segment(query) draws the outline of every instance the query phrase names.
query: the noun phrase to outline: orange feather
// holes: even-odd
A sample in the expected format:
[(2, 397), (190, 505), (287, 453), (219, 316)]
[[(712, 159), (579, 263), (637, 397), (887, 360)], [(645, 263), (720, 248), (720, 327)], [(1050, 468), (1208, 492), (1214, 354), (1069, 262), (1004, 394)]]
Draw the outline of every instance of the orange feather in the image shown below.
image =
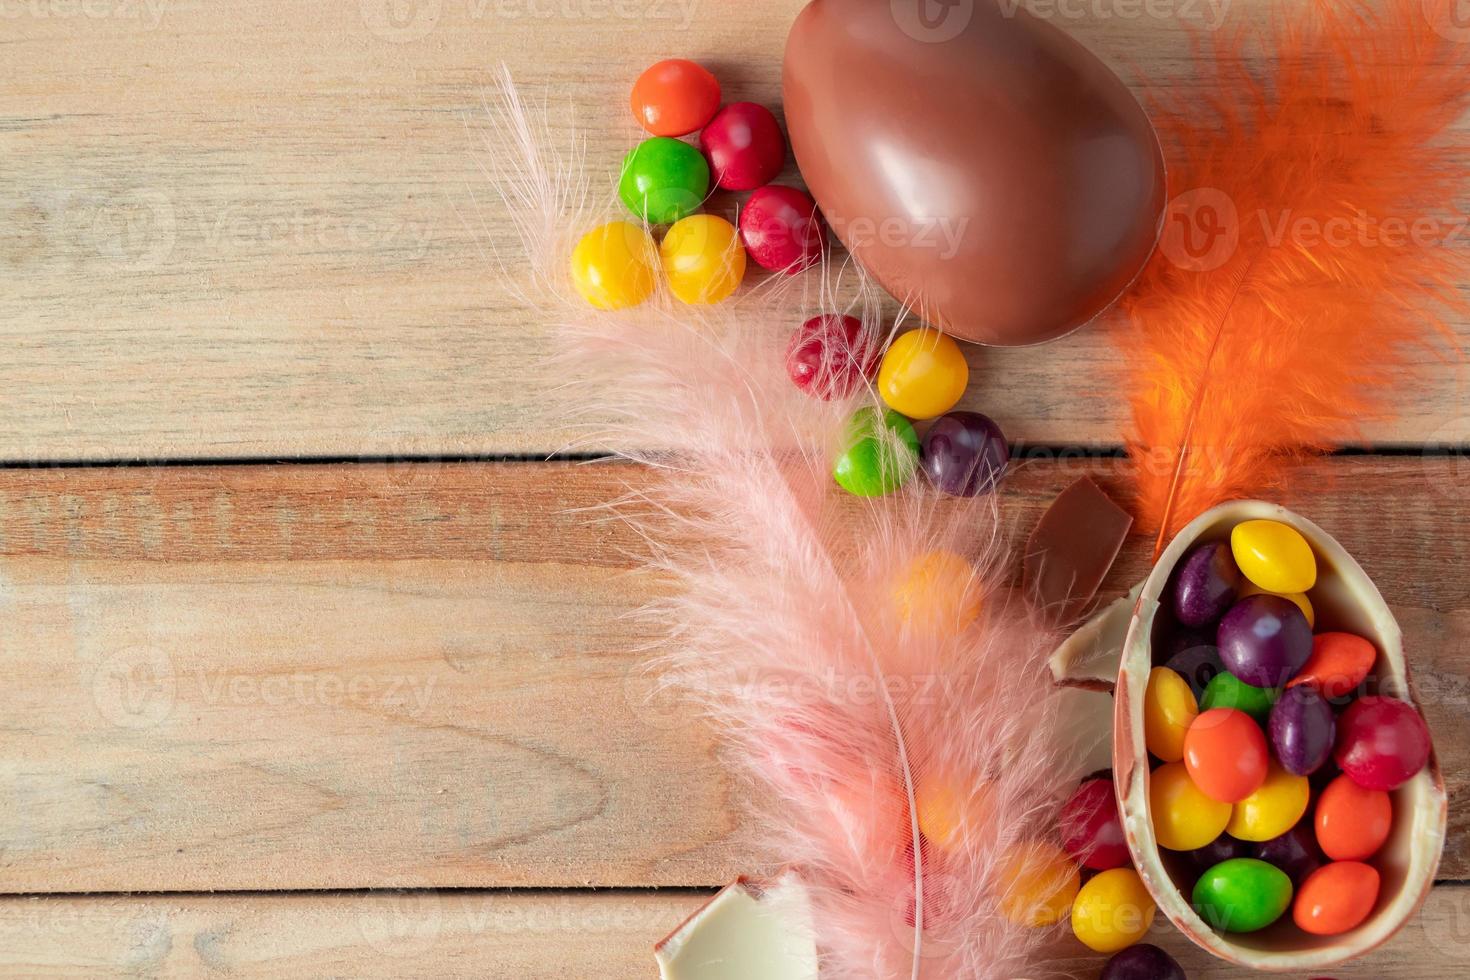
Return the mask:
[(1220, 35), (1198, 52), (1211, 77), (1205, 90), (1159, 96), (1151, 110), (1169, 161), (1172, 198), (1158, 252), (1123, 305), (1130, 320), (1119, 341), (1132, 372), (1128, 382), (1134, 429), (1127, 446), (1135, 469), (1139, 526), (1159, 533), (1159, 544), (1191, 518), (1222, 500), (1258, 494), (1281, 485), (1292, 463), (1356, 439), (1361, 420), (1386, 418), (1416, 379), (1415, 356), (1438, 337), (1454, 341), (1444, 317), (1468, 306), (1454, 289), (1463, 280), (1470, 239), (1457, 203), (1470, 171), (1464, 136), (1451, 130), (1470, 102), (1465, 79), (1470, 43), (1456, 43), (1444, 20), (1435, 21), (1435, 0), (1392, 0), (1378, 10), (1340, 0), (1322, 0), (1291, 21), (1279, 21), (1255, 72), (1247, 58), (1249, 38), (1237, 33)]

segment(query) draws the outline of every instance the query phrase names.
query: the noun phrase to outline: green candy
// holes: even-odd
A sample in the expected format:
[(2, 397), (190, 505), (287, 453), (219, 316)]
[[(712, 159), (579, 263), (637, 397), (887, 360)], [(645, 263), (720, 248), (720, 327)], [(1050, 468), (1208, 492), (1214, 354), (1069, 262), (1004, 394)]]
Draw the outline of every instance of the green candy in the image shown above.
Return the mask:
[(1251, 858), (1236, 858), (1219, 863), (1203, 874), (1194, 887), (1192, 898), (1194, 908), (1212, 927), (1224, 932), (1247, 933), (1263, 929), (1278, 920), (1291, 904), (1293, 893), (1292, 882), (1285, 872), (1264, 861)]
[(863, 497), (881, 496), (895, 491), (905, 483), (916, 469), (919, 456), (919, 439), (907, 418), (892, 410), (886, 410), (880, 417), (876, 408), (859, 409), (848, 422), (846, 448), (834, 463), (833, 476), (837, 483), (850, 493)]
[(1209, 681), (1202, 695), (1200, 705), (1201, 711), (1217, 708), (1233, 708), (1250, 715), (1256, 722), (1264, 727), (1268, 722), (1270, 712), (1279, 695), (1277, 689), (1256, 687), (1246, 683), (1227, 671), (1222, 671)]
[(652, 224), (670, 224), (698, 211), (708, 190), (710, 174), (706, 160), (696, 148), (682, 141), (666, 137), (655, 137), (643, 141), (625, 156), (618, 188), (620, 198), (633, 214)]

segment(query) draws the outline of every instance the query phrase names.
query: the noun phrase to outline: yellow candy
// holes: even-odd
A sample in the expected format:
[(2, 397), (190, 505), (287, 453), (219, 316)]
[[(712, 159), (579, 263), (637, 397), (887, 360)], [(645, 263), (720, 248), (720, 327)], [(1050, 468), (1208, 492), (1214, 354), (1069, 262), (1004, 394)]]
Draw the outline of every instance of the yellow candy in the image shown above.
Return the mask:
[(1115, 953), (1139, 941), (1147, 932), (1153, 922), (1156, 906), (1136, 871), (1131, 868), (1115, 868), (1094, 876), (1081, 889), (1072, 907), (1071, 922), (1074, 933), (1079, 940), (1094, 951), (1107, 954)]
[(573, 283), (580, 295), (595, 308), (612, 310), (638, 305), (648, 298), (655, 286), (656, 251), (652, 238), (642, 226), (627, 221), (613, 221), (596, 228), (582, 237), (573, 250), (570, 263)]
[(1305, 813), (1310, 799), (1310, 784), (1308, 778), (1289, 773), (1273, 761), (1270, 766), (1265, 782), (1256, 792), (1235, 804), (1226, 829), (1231, 836), (1243, 841), (1260, 842), (1270, 840), (1285, 833), (1296, 825)]
[(1231, 532), (1231, 550), (1237, 565), (1249, 581), (1267, 592), (1285, 596), (1309, 591), (1315, 585), (1317, 572), (1315, 557), (1310, 545), (1298, 531), (1283, 523), (1267, 520), (1250, 520), (1237, 525)]
[(1062, 849), (1051, 843), (1035, 841), (1011, 846), (1003, 857), (999, 870), (1002, 914), (1013, 923), (1038, 928), (1052, 925), (1061, 920), (1072, 906), (1080, 888), (1080, 873), (1077, 866)]
[(966, 559), (952, 552), (940, 550), (922, 555), (910, 563), (896, 580), (893, 593), (894, 603), (900, 618), (910, 626), (938, 633), (959, 633), (977, 620), (981, 610), (982, 596), (975, 570)]
[[(1314, 610), (1308, 597), (1303, 593), (1291, 593), (1280, 596), (1298, 605), (1306, 618), (1310, 629), (1315, 627), (1315, 617)], [(1239, 592), (1239, 598), (1244, 598), (1248, 596), (1262, 594), (1276, 594), (1271, 593), (1248, 581)]]
[(729, 296), (741, 282), (746, 268), (746, 253), (734, 226), (724, 219), (714, 215), (696, 214), (677, 221), (666, 232), (660, 251), (663, 267), (674, 295), (685, 304), (708, 304), (720, 302)]
[(959, 345), (948, 336), (930, 328), (920, 328), (899, 336), (885, 353), (879, 370), (878, 381), (879, 391), (889, 407), (912, 419), (928, 419), (944, 414), (958, 403), (968, 383), (968, 366)]
[(945, 851), (957, 851), (963, 847), (968, 831), (978, 832), (984, 825), (989, 813), (989, 800), (983, 783), (972, 779), (957, 778), (950, 774), (930, 773), (923, 777), (915, 788), (915, 801), (920, 830), (929, 843)]
[(1162, 667), (1155, 667), (1150, 673), (1144, 701), (1145, 742), (1149, 752), (1164, 762), (1177, 762), (1183, 758), (1185, 735), (1198, 713), (1197, 701), (1188, 683), (1175, 671)]
[(1171, 762), (1151, 772), (1149, 788), (1150, 811), (1156, 838), (1162, 848), (1179, 851), (1195, 850), (1212, 842), (1225, 830), (1232, 817), (1232, 806), (1210, 798), (1195, 785), (1183, 762)]

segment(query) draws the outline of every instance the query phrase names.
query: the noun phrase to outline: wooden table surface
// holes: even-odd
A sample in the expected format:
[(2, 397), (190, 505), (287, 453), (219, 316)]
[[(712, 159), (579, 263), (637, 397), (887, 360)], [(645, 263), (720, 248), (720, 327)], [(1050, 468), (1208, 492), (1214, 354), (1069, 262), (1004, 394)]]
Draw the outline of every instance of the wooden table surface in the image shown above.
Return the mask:
[[(591, 137), (588, 159), (611, 173), (633, 134), (624, 106), (629, 80), (656, 57), (695, 56), (719, 72), (728, 96), (776, 104), (783, 35), (801, 0), (348, 0), (344, 2), (168, 0), (0, 0), (0, 509), (0, 672), (7, 690), (0, 742), (0, 974), (22, 976), (652, 977), (651, 945), (722, 882), (760, 866), (745, 844), (736, 785), (720, 768), (710, 735), (682, 705), (652, 697), (626, 613), (659, 588), (622, 558), (631, 536), (569, 513), (647, 478), (634, 466), (550, 460), (572, 437), (545, 369), (546, 325), (516, 302), (494, 259), (514, 252), (511, 234), (482, 173), (483, 98), (503, 60), (564, 131), (574, 122)], [(1397, 420), (1366, 426), (1367, 451), (1309, 465), (1286, 497), (1339, 537), (1375, 578), (1403, 624), (1454, 798), (1442, 882), (1424, 912), (1386, 951), (1333, 976), (1424, 980), (1470, 973), (1470, 732), (1470, 461), (1470, 406), (1463, 364), (1447, 357)], [(1017, 443), (1053, 450), (1017, 470), (1003, 493), (1006, 518), (1021, 526), (1081, 471), (1111, 480), (1118, 462), (1054, 451), (1116, 447), (1124, 409), (1103, 381), (1115, 358), (1098, 330), (1036, 350), (975, 352), (968, 404), (996, 416)], [(1218, 2), (1043, 4), (1117, 68), (1187, 76), (1186, 27), (1213, 24)], [(1179, 951), (1195, 979), (1238, 975), (1192, 952), (1160, 925), (1155, 940)], [(1107, 587), (1116, 594), (1145, 567), (1143, 545), (1128, 550)], [(1266, 0), (1236, 0), (1232, 18), (1261, 17)]]

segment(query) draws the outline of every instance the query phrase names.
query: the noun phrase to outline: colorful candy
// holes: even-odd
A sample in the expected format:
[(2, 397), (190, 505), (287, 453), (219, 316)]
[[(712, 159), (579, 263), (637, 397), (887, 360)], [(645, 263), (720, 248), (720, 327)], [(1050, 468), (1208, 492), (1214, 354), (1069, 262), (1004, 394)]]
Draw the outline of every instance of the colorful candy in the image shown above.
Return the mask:
[(878, 342), (865, 331), (859, 318), (835, 314), (823, 314), (807, 319), (793, 334), (786, 355), (787, 372), (793, 383), (806, 394), (825, 400), (844, 398), (854, 393), (876, 374), (879, 357)]
[(1092, 950), (1104, 953), (1114, 953), (1134, 944), (1145, 935), (1153, 922), (1156, 906), (1138, 874), (1131, 868), (1116, 868), (1099, 873), (1083, 885), (1072, 905), (1071, 922), (1074, 935)]
[(880, 393), (891, 408), (913, 419), (934, 418), (950, 410), (961, 398), (968, 383), (968, 365), (957, 343), (950, 337), (930, 328), (920, 328), (898, 336), (885, 354), (880, 367), (878, 382)]
[(1261, 688), (1246, 684), (1227, 671), (1222, 671), (1209, 682), (1200, 703), (1202, 709), (1232, 708), (1244, 712), (1263, 728), (1267, 725), (1272, 707), (1278, 695), (1275, 689)]
[(763, 106), (749, 102), (736, 102), (725, 106), (704, 127), (700, 135), (700, 147), (708, 161), (719, 187), (729, 190), (750, 190), (767, 184), (778, 175), (784, 163), (786, 150), (785, 138), (773, 114)]
[(1310, 545), (1299, 531), (1283, 523), (1269, 520), (1251, 520), (1240, 523), (1232, 529), (1230, 545), (1236, 564), (1247, 579), (1267, 592), (1279, 595), (1308, 592), (1315, 584), (1317, 573), (1315, 556)]
[(665, 137), (654, 137), (643, 141), (624, 158), (618, 190), (621, 201), (635, 215), (652, 224), (670, 224), (696, 212), (702, 204), (708, 189), (710, 176), (707, 163), (695, 148), (679, 140)]
[[(1289, 593), (1281, 596), (1296, 605), (1302, 612), (1308, 623), (1309, 627), (1315, 627), (1315, 611), (1308, 597), (1303, 593)], [(1243, 598), (1250, 595), (1273, 594), (1244, 579), (1238, 598)]]
[(1058, 848), (1049, 842), (1034, 841), (1012, 846), (1002, 858), (998, 874), (1000, 885), (1000, 908), (1003, 915), (1012, 922), (1034, 928), (1049, 926), (1061, 921), (1072, 907), (1080, 889), (1080, 876), (1077, 866)]
[(1319, 867), (1325, 862), (1311, 827), (1304, 821), (1284, 834), (1255, 845), (1253, 856), (1274, 866), (1286, 873), (1296, 888)]
[(1345, 861), (1327, 864), (1310, 876), (1302, 886), (1293, 907), (1293, 918), (1299, 928), (1314, 935), (1323, 936), (1338, 935), (1357, 927), (1369, 916), (1377, 902), (1381, 882), (1378, 871), (1369, 865), (1357, 862)]
[(1335, 717), (1330, 705), (1313, 686), (1296, 686), (1287, 688), (1280, 696), (1271, 710), (1269, 720), (1269, 732), (1276, 757), (1286, 771), (1299, 775), (1311, 775), (1326, 763), (1332, 752), (1335, 739)]
[(1263, 688), (1280, 688), (1303, 667), (1310, 656), (1312, 648), (1312, 633), (1301, 611), (1290, 601), (1279, 596), (1262, 594), (1245, 598), (1234, 604), (1221, 621), (1217, 635), (1220, 654), (1226, 669), (1246, 683)]
[(1335, 758), (1342, 771), (1361, 787), (1389, 791), (1397, 789), (1416, 775), (1427, 763), (1431, 749), (1430, 735), (1423, 719), (1411, 704), (1388, 697), (1371, 696), (1361, 698), (1348, 707), (1339, 720)]
[(1203, 874), (1194, 887), (1192, 901), (1194, 908), (1211, 926), (1222, 931), (1241, 933), (1255, 932), (1276, 922), (1291, 905), (1293, 893), (1292, 881), (1283, 871), (1259, 859), (1239, 858), (1224, 862)]
[(724, 300), (738, 287), (743, 278), (746, 266), (745, 253), (734, 227), (726, 220), (714, 215), (698, 214), (681, 219), (669, 228), (660, 247), (661, 262), (672, 293), (685, 304), (711, 304)]
[(571, 255), (570, 270), (574, 287), (587, 302), (598, 309), (611, 310), (639, 305), (652, 294), (656, 284), (657, 250), (651, 237), (643, 227), (624, 221), (612, 221), (590, 231), (579, 240)]
[(697, 63), (683, 59), (668, 59), (652, 65), (641, 74), (633, 86), (630, 100), (633, 114), (643, 128), (656, 136), (671, 137), (684, 136), (701, 128), (711, 119), (719, 107), (721, 94), (720, 86), (714, 75)]
[(851, 494), (864, 497), (881, 496), (895, 491), (907, 481), (917, 467), (919, 440), (908, 420), (890, 409), (880, 414), (876, 408), (859, 409), (849, 421), (846, 434), (846, 447), (834, 463), (833, 474), (835, 481)]
[(1100, 975), (1098, 980), (1187, 980), (1186, 975), (1176, 960), (1160, 948), (1150, 944), (1137, 944), (1123, 950), (1110, 958)]
[(1289, 773), (1276, 762), (1271, 762), (1263, 784), (1253, 793), (1235, 804), (1225, 829), (1232, 836), (1245, 841), (1262, 842), (1280, 836), (1295, 826), (1305, 813), (1310, 799), (1310, 784), (1306, 777)]
[(752, 260), (763, 269), (794, 274), (812, 266), (820, 259), (825, 239), (824, 225), (810, 196), (798, 189), (779, 185), (767, 185), (753, 192), (739, 216), (739, 226), (742, 239)]
[(1362, 861), (1376, 854), (1386, 842), (1392, 826), (1393, 812), (1391, 799), (1385, 791), (1361, 788), (1349, 776), (1343, 775), (1333, 780), (1323, 791), (1318, 800), (1314, 819), (1316, 841), (1325, 855), (1337, 861)]
[(1268, 768), (1269, 756), (1265, 738), (1256, 722), (1244, 712), (1229, 708), (1217, 708), (1198, 715), (1189, 727), (1184, 740), (1184, 764), (1195, 786), (1211, 799), (1230, 804), (1243, 800), (1259, 789), (1265, 780)]
[(919, 827), (925, 841), (942, 851), (957, 851), (963, 848), (968, 834), (985, 825), (991, 804), (983, 783), (974, 779), (958, 778), (953, 774), (931, 771), (921, 779), (915, 789), (915, 801)]
[(1165, 661), (1164, 665), (1178, 674), (1186, 681), (1197, 699), (1201, 698), (1214, 678), (1225, 670), (1212, 636), (1208, 643), (1189, 636), (1182, 639), (1176, 652)]
[(1074, 860), (1085, 867), (1097, 870), (1107, 870), (1128, 865), (1131, 860), (1111, 779), (1100, 778), (1084, 781), (1063, 806), (1059, 818), (1063, 847)]
[(1222, 542), (1214, 542), (1195, 547), (1183, 560), (1176, 575), (1173, 594), (1173, 606), (1177, 620), (1186, 626), (1201, 627), (1217, 621), (1234, 603), (1241, 581), (1241, 574), (1235, 563), (1229, 547)]
[(1198, 708), (1194, 695), (1189, 686), (1176, 672), (1164, 667), (1156, 667), (1151, 670), (1144, 698), (1144, 719), (1145, 743), (1149, 752), (1164, 762), (1176, 762), (1183, 758), (1185, 736), (1198, 713)]
[(1352, 692), (1364, 681), (1376, 662), (1377, 652), (1372, 643), (1362, 637), (1342, 632), (1326, 632), (1314, 636), (1311, 655), (1301, 671), (1288, 683), (1288, 687), (1303, 684), (1314, 684), (1328, 700), (1339, 698)]
[(960, 411), (946, 414), (937, 419), (924, 436), (921, 451), (922, 465), (932, 484), (941, 491), (952, 496), (971, 497), (992, 491), (1004, 473), (1009, 459), (1009, 447), (998, 425), (988, 417), (979, 413)]
[(975, 570), (965, 558), (950, 551), (938, 550), (922, 555), (912, 561), (898, 576), (893, 593), (895, 607), (901, 621), (907, 626), (930, 634), (947, 635), (957, 634), (973, 624), (980, 615), (983, 597)]
[(1249, 842), (1239, 841), (1226, 834), (1222, 834), (1209, 844), (1194, 850), (1189, 854), (1190, 863), (1198, 876), (1216, 865), (1228, 860), (1241, 857), (1257, 857), (1256, 845)]
[(1232, 817), (1232, 805), (1212, 799), (1195, 786), (1183, 762), (1172, 762), (1159, 767), (1151, 773), (1149, 785), (1150, 810), (1158, 843), (1165, 849), (1180, 851), (1192, 851), (1210, 844), (1224, 832)]

